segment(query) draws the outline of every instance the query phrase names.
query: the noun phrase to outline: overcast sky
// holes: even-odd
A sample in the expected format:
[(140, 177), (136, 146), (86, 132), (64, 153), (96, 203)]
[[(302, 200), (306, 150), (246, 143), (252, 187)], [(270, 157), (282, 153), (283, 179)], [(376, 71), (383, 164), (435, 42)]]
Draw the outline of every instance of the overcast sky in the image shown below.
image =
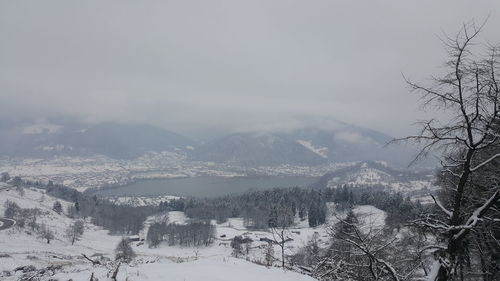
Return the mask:
[(409, 94), (401, 73), (422, 81), (431, 74), (437, 73), (445, 55), (438, 37), (444, 31), (453, 35), (463, 22), (474, 18), (480, 22), (490, 16), (481, 38), (500, 43), (500, 1), (421, 0), (417, 1), (314, 1), (269, 0), (227, 1), (18, 1), (0, 0), (0, 117), (74, 116), (91, 122), (110, 121), (148, 123), (188, 134), (209, 129), (239, 130), (297, 126), (303, 122), (331, 118), (401, 136), (415, 130), (410, 125), (417, 119), (425, 117), (419, 110), (416, 96)]

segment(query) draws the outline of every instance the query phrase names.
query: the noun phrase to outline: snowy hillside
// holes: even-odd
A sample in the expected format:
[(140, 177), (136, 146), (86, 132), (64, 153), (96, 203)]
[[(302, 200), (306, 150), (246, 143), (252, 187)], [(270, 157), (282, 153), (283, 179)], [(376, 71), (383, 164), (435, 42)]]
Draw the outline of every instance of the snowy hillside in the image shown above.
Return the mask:
[[(14, 202), (22, 208), (38, 208), (41, 212), (36, 222), (44, 224), (54, 232), (55, 236), (49, 244), (27, 228), (13, 227), (0, 231), (0, 247), (2, 251), (0, 258), (0, 277), (4, 280), (18, 280), (23, 276), (38, 276), (40, 280), (89, 280), (91, 274), (100, 280), (108, 280), (110, 273), (115, 270), (116, 263), (111, 262), (114, 258), (114, 249), (121, 237), (108, 234), (106, 230), (95, 226), (86, 219), (83, 237), (72, 246), (64, 234), (66, 229), (75, 221), (65, 215), (65, 210), (71, 203), (53, 198), (39, 189), (26, 188), (21, 192), (9, 185), (3, 183), (0, 187), (0, 212), (4, 212), (7, 201)], [(265, 248), (268, 244), (265, 239), (273, 239), (272, 232), (263, 230), (257, 231), (246, 229), (241, 218), (230, 218), (227, 222), (219, 224), (212, 222), (216, 228), (216, 241), (210, 246), (192, 247), (168, 246), (164, 243), (157, 248), (150, 248), (143, 242), (133, 242), (132, 246), (137, 255), (131, 263), (121, 265), (117, 276), (117, 280), (206, 280), (210, 281), (231, 280), (255, 280), (270, 281), (315, 280), (308, 276), (274, 267), (266, 267), (258, 264), (264, 263)], [(291, 255), (303, 248), (313, 236), (318, 237), (319, 245), (326, 248), (329, 244), (329, 227), (345, 216), (344, 212), (335, 214), (333, 203), (328, 205), (328, 224), (312, 228), (307, 226), (307, 222), (296, 219), (295, 225), (287, 229), (287, 237), (291, 239), (286, 249), (286, 254)], [(353, 211), (360, 217), (361, 229), (367, 227), (380, 227), (384, 225), (385, 213), (371, 206), (357, 206)], [(150, 224), (167, 219), (168, 223), (184, 224), (190, 221), (183, 212), (172, 211), (150, 217), (145, 223), (144, 230), (140, 232), (139, 237), (144, 238)], [(232, 257), (231, 239), (238, 235), (254, 240), (250, 252), (244, 259)], [(57, 200), (63, 205), (63, 213), (59, 214), (51, 209)], [(82, 254), (100, 261), (103, 265), (93, 266)], [(279, 253), (279, 247), (275, 245), (275, 252)]]
[(402, 171), (391, 168), (384, 162), (375, 162), (369, 161), (367, 162), (362, 162), (327, 173), (316, 182), (312, 187), (319, 188), (335, 188), (343, 185), (360, 186), (381, 186), (388, 190), (402, 193), (406, 195), (410, 195), (414, 199), (421, 199), (426, 196), (435, 189), (433, 182), (434, 179), (432, 170), (415, 172), (411, 171)]
[[(85, 231), (81, 240), (72, 245), (64, 236), (65, 230), (75, 220), (51, 210), (56, 199), (45, 194), (42, 190), (24, 188), (24, 195), (11, 186), (3, 184), (0, 188), (0, 212), (4, 212), (7, 201), (14, 202), (22, 208), (38, 208), (41, 212), (36, 222), (44, 224), (54, 232), (55, 236), (48, 244), (42, 239), (26, 228), (13, 227), (0, 231), (0, 247), (2, 251), (0, 258), (0, 276), (2, 280), (17, 280), (27, 274), (37, 275), (42, 280), (89, 280), (91, 274), (102, 280), (108, 280), (110, 269), (105, 266), (93, 266), (83, 258), (82, 254), (105, 262), (114, 258), (113, 251), (121, 237), (108, 235), (106, 231), (93, 225), (88, 220), (85, 224)], [(131, 264), (121, 266), (117, 280), (165, 280), (168, 276), (168, 280), (255, 280), (256, 276), (260, 280), (278, 281), (299, 280), (314, 280), (304, 275), (275, 268), (268, 268), (240, 259), (230, 258), (231, 250), (227, 243), (221, 242), (209, 247), (192, 248), (178, 247), (164, 247), (151, 249), (144, 245), (133, 246), (138, 256)], [(183, 223), (187, 218), (180, 212), (170, 212), (168, 216), (170, 222)], [(220, 225), (219, 236), (223, 233), (229, 234), (248, 232), (243, 229), (239, 231), (232, 227)], [(14, 269), (29, 266), (34, 266), (37, 270), (27, 268), (23, 270), (13, 271)], [(58, 199), (65, 209), (70, 203)]]

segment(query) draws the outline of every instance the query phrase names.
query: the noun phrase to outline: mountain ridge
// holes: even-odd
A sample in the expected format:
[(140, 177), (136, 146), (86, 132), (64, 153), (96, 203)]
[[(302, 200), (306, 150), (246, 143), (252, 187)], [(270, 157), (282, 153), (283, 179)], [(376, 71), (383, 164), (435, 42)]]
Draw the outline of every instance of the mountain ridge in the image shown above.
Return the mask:
[(372, 130), (343, 124), (341, 128), (321, 129), (313, 127), (304, 127), (289, 131), (270, 131), (233, 133), (202, 144), (194, 149), (189, 156), (192, 160), (220, 162), (225, 161), (243, 165), (255, 166), (283, 164), (306, 165), (316, 165), (328, 163), (354, 162), (372, 160), (385, 161), (397, 166), (406, 166), (412, 159), (414, 151), (398, 144), (387, 148), (386, 144), (393, 138), (385, 134)]
[(143, 124), (124, 124), (111, 122), (92, 124), (87, 124), (72, 120), (44, 119), (33, 122), (10, 122), (4, 121), (0, 123), (0, 155), (10, 157), (28, 157), (75, 156), (100, 154), (116, 159), (134, 159), (148, 152), (172, 151), (184, 155), (190, 160), (232, 164), (242, 166), (269, 166), (286, 164), (304, 166), (312, 166), (333, 163), (353, 162), (373, 160), (387, 162), (394, 166), (406, 166), (411, 160), (415, 150), (399, 145), (386, 147), (386, 143), (392, 140), (391, 136), (375, 130), (359, 127), (340, 122), (328, 127), (305, 126), (288, 130), (233, 132), (202, 143), (171, 131), (161, 128)]

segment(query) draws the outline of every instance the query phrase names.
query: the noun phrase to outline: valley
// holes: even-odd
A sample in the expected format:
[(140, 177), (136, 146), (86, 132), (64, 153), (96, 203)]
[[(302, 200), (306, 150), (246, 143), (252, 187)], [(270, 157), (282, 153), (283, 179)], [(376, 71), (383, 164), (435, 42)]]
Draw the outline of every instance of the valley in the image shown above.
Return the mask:
[(119, 160), (100, 155), (89, 157), (56, 156), (52, 158), (0, 158), (0, 171), (8, 173), (13, 176), (20, 176), (28, 180), (35, 181), (60, 183), (80, 191), (105, 187), (113, 187), (125, 185), (144, 179), (164, 179), (206, 177), (234, 177), (257, 176), (290, 177), (319, 177), (332, 170), (350, 165), (352, 163), (334, 163), (316, 166), (300, 166), (287, 164), (271, 166), (246, 167), (225, 163), (194, 161), (187, 160), (185, 155), (169, 151), (164, 152), (151, 152), (132, 160)]
[(500, 1), (217, 1), (108, 1), (0, 1), (0, 281), (500, 281)]

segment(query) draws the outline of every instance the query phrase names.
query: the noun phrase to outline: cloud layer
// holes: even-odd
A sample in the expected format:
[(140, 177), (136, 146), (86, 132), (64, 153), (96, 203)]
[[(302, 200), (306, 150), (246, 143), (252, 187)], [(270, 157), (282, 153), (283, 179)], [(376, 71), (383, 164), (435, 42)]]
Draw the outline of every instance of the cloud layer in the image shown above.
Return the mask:
[(22, 1), (1, 1), (0, 9), (0, 117), (38, 118), (43, 116), (68, 115), (91, 121), (111, 121), (148, 123), (186, 133), (193, 133), (211, 130), (237, 130), (295, 126), (315, 118), (333, 118), (398, 135), (406, 134), (413, 130), (409, 125), (426, 114), (418, 112), (418, 99), (408, 93), (401, 75), (405, 73), (420, 81), (438, 71), (445, 54), (437, 37), (443, 31), (454, 34), (464, 21), (489, 19), (482, 38), (499, 43), (500, 1), (312, 1), (227, 1)]

